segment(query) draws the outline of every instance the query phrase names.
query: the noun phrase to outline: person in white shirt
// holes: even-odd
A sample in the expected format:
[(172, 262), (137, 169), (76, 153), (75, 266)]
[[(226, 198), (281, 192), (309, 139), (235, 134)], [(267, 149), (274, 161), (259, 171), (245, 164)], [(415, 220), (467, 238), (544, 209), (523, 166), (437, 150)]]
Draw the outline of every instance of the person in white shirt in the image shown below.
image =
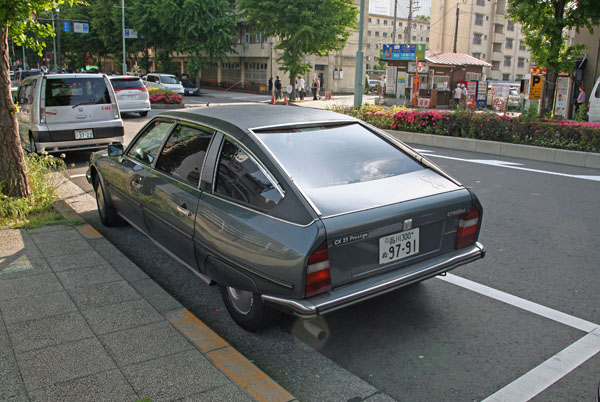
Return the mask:
[(460, 89), (460, 84), (457, 84), (456, 88), (455, 88), (453, 97), (454, 101), (454, 107), (456, 108), (459, 106), (461, 98), (462, 92), (461, 87)]
[(304, 100), (305, 90), (305, 80), (304, 78), (300, 76), (299, 79), (300, 97), (301, 100)]

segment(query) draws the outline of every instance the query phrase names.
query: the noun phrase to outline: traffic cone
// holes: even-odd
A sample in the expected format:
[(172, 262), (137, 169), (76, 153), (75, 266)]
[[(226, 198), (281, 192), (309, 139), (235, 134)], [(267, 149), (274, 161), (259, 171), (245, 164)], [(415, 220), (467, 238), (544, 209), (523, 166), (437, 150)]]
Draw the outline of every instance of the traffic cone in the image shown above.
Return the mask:
[(284, 97), (284, 105), (288, 105), (288, 101), (287, 96), (286, 94)]
[(275, 101), (274, 94), (272, 94), (271, 104), (275, 104)]

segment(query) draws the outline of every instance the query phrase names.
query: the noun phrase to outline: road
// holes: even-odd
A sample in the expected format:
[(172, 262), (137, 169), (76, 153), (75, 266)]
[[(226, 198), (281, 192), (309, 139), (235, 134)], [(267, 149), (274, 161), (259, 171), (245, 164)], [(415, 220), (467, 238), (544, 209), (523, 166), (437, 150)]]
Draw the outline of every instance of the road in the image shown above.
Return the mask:
[[(288, 316), (276, 327), (258, 334), (250, 334), (237, 327), (226, 313), (217, 289), (207, 287), (129, 226), (112, 229), (103, 228), (93, 210), (83, 217), (148, 273), (152, 278), (269, 375), (302, 401), (383, 400), (386, 395), (398, 401), (473, 401), (486, 400), (593, 401), (600, 377), (600, 274), (600, 212), (600, 171), (554, 164), (521, 160), (439, 148), (415, 146), (423, 153), (477, 193), (484, 207), (483, 226), (480, 239), (489, 252), (484, 260), (459, 268), (452, 273), (327, 315), (321, 320), (329, 335), (322, 342), (311, 338), (296, 320)], [(68, 154), (69, 173), (78, 185), (92, 192), (82, 176), (89, 153)], [(149, 118), (125, 117), (128, 138)]]

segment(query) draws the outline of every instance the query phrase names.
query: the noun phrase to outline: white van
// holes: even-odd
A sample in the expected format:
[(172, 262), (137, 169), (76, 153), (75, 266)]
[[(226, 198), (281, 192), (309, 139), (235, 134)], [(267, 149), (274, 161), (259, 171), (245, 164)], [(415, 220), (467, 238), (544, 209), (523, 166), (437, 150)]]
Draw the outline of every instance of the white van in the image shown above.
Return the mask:
[(588, 110), (588, 121), (593, 122), (600, 122), (600, 77), (598, 77), (589, 97)]
[(113, 144), (123, 144), (124, 129), (113, 88), (107, 76), (103, 74), (53, 74), (49, 75), (37, 75), (28, 77), (20, 83), (15, 101), (20, 105), (17, 114), (20, 139), (24, 148), (31, 152), (58, 152), (98, 148)]
[(164, 89), (172, 91), (178, 94), (184, 95), (184, 88), (179, 80), (174, 75), (170, 74), (150, 73), (143, 77), (142, 78), (146, 87), (151, 88), (149, 87)]

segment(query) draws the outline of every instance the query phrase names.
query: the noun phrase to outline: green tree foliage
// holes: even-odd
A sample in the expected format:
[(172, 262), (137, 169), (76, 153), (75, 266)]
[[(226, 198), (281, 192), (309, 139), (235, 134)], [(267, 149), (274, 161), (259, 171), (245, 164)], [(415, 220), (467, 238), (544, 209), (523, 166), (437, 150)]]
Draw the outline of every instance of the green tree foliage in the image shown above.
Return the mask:
[(511, 0), (508, 9), (510, 19), (521, 24), (525, 38), (525, 43), (531, 51), (531, 56), (538, 67), (546, 67), (548, 71), (546, 83), (543, 91), (540, 115), (544, 115), (551, 110), (558, 74), (563, 71), (568, 72), (572, 71), (575, 57), (579, 56), (583, 49), (583, 45), (567, 46), (568, 32), (572, 29), (588, 28), (591, 32), (594, 26), (600, 22), (600, 7), (598, 7), (598, 0), (580, 0), (576, 1), (564, 0)]
[(55, 0), (51, 1), (39, 0), (4, 0), (0, 5), (0, 156), (0, 186), (4, 195), (15, 198), (31, 198), (31, 193), (27, 176), (25, 162), (19, 138), (18, 124), (16, 118), (16, 107), (13, 103), (10, 88), (10, 72), (8, 45), (9, 34), (17, 45), (24, 45), (41, 54), (45, 43), (40, 39), (52, 35), (51, 25), (35, 20), (34, 16), (65, 3), (70, 5), (81, 2), (77, 0)]
[(350, 35), (349, 28), (356, 28), (358, 9), (352, 0), (239, 0), (239, 6), (249, 23), (270, 37), (277, 37), (279, 41), (275, 48), (282, 50), (283, 54), (277, 59), (283, 63), (283, 70), (288, 72), (290, 76), (290, 84), (295, 85), (295, 77), (310, 70), (310, 65), (303, 62), (303, 56), (313, 54), (324, 54), (331, 51), (342, 49)]

